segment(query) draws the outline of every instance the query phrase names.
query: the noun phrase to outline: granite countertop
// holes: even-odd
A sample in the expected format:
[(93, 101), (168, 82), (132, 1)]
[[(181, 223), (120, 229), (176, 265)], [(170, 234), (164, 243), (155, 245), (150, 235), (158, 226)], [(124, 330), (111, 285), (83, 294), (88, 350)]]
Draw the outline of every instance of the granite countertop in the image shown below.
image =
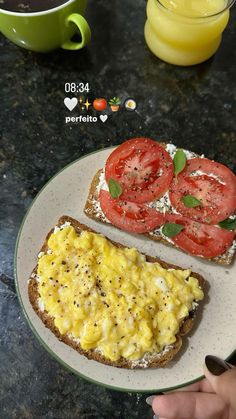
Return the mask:
[[(92, 42), (87, 48), (79, 52), (67, 52), (60, 50), (45, 55), (35, 54), (19, 48), (0, 35), (1, 57), (1, 106), (0, 173), (1, 196), (0, 205), (0, 317), (0, 418), (79, 418), (84, 419), (101, 418), (152, 418), (153, 413), (145, 403), (145, 395), (121, 393), (92, 384), (70, 373), (48, 354), (35, 338), (26, 321), (16, 296), (13, 278), (13, 259), (16, 237), (22, 219), (32, 200), (50, 177), (71, 161), (89, 152), (115, 144), (134, 136), (147, 136), (155, 139), (170, 140), (181, 146), (226, 164), (235, 172), (236, 166), (235, 103), (236, 95), (235, 68), (236, 64), (235, 29), (236, 7), (232, 11), (230, 23), (224, 34), (222, 45), (214, 58), (201, 65), (188, 68), (180, 68), (166, 64), (153, 56), (146, 47), (143, 36), (146, 1), (105, 2), (98, 0), (88, 4), (87, 16), (93, 30)], [(107, 122), (71, 124), (65, 124), (65, 117), (70, 113), (65, 108), (63, 101), (65, 97), (64, 82), (89, 82), (91, 89), (90, 95), (107, 97), (134, 97), (138, 105), (136, 112), (128, 112), (123, 109), (108, 118)]]

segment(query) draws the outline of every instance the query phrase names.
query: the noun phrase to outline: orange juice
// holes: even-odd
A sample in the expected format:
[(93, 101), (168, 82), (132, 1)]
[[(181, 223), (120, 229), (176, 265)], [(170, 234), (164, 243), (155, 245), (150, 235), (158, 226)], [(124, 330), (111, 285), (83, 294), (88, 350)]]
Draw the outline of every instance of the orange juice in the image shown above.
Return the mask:
[(169, 63), (179, 65), (193, 65), (205, 61), (215, 53), (220, 44), (223, 31), (228, 23), (229, 15), (229, 8), (235, 1), (219, 0), (148, 0), (147, 7), (147, 20), (145, 26), (145, 38), (148, 46), (154, 54), (163, 60)]

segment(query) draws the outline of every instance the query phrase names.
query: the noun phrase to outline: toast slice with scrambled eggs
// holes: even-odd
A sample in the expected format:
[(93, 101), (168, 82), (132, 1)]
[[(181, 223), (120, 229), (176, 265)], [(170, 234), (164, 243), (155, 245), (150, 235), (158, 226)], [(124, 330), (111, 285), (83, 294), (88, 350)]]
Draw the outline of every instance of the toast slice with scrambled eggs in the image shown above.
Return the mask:
[(28, 284), (29, 299), (34, 309), (43, 322), (59, 339), (90, 359), (113, 366), (127, 368), (139, 368), (162, 367), (172, 360), (182, 346), (182, 336), (191, 330), (200, 302), (205, 297), (203, 292), (205, 281), (199, 274), (171, 265), (156, 258), (144, 255), (134, 248), (127, 248), (108, 239), (68, 216), (62, 216), (55, 227), (49, 232), (38, 256), (38, 262), (30, 277)]

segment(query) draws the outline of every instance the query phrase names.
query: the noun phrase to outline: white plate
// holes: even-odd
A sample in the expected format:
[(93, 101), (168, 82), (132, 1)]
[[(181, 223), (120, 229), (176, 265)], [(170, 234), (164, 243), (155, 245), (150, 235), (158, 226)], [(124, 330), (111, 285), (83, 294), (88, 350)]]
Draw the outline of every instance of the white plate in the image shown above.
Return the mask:
[[(94, 153), (90, 154), (68, 165), (51, 179), (38, 194), (27, 213), (22, 223), (18, 236), (15, 253), (15, 278), (18, 295), (25, 314), (33, 331), (47, 350), (58, 360), (75, 373), (91, 381), (122, 391), (150, 392), (176, 388), (199, 379), (202, 374), (202, 365), (206, 354), (214, 354), (226, 359), (235, 351), (236, 335), (235, 325), (236, 321), (235, 299), (236, 293), (236, 266), (224, 267), (189, 256), (179, 251), (154, 242), (143, 237), (129, 234), (107, 225), (91, 220), (84, 215), (83, 209), (87, 196), (90, 183), (96, 171), (102, 167), (112, 149), (105, 149)], [(210, 286), (205, 303), (192, 331), (184, 340), (182, 349), (167, 367), (160, 369), (128, 370), (104, 365), (95, 361), (89, 360), (65, 344), (61, 342), (45, 327), (32, 308), (29, 301), (27, 289), (27, 281), (36, 263), (36, 257), (47, 233), (57, 222), (58, 218), (63, 215), (68, 215), (73, 217), (111, 238), (128, 246), (134, 246), (146, 254), (157, 256), (166, 261), (184, 267), (190, 268), (194, 271), (200, 273), (208, 282)]]

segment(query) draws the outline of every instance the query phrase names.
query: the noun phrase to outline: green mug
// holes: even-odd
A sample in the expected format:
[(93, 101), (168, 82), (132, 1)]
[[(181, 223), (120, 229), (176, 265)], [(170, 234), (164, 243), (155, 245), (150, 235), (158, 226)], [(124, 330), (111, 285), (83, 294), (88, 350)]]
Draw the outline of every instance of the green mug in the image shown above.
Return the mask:
[[(69, 0), (61, 5), (45, 11), (30, 13), (26, 13), (14, 12), (0, 9), (0, 30), (6, 37), (19, 46), (37, 52), (48, 52), (60, 47), (67, 50), (78, 50), (84, 47), (90, 41), (91, 35), (90, 27), (83, 16), (86, 8), (86, 4), (87, 0)], [(71, 39), (79, 29), (81, 36), (81, 42), (73, 42)]]

